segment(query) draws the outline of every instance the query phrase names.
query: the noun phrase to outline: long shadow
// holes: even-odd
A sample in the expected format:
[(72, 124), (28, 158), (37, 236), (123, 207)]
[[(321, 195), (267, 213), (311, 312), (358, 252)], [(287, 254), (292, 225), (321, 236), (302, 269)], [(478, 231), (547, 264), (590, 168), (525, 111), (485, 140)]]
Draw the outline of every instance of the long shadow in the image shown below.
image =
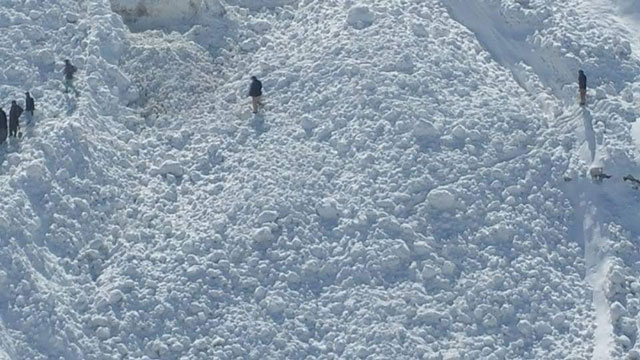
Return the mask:
[(260, 114), (255, 114), (251, 120), (250, 121), (250, 126), (256, 131), (256, 135), (257, 137), (263, 134), (269, 130), (269, 126), (266, 124), (265, 120), (264, 115), (259, 113)]
[(585, 140), (587, 141), (590, 152), (591, 158), (591, 162), (595, 161), (596, 155), (596, 139), (595, 132), (593, 128), (593, 118), (590, 111), (586, 108), (582, 106), (582, 111), (583, 123), (585, 131)]
[(0, 165), (2, 165), (6, 159), (6, 156), (8, 152), (8, 145), (6, 141), (5, 141), (1, 143), (0, 144)]

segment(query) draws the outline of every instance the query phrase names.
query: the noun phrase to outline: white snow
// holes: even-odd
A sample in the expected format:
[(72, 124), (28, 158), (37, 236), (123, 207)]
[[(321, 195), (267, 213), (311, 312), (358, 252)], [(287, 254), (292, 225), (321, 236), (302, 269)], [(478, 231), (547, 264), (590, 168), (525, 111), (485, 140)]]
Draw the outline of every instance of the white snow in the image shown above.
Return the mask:
[[(25, 137), (0, 145), (0, 359), (266, 359), (333, 358), (444, 359), (634, 359), (640, 352), (639, 192), (621, 176), (640, 176), (637, 120), (640, 72), (638, 2), (554, 0), (400, 1), (186, 0), (7, 1), (0, 5), (0, 53), (0, 96), (4, 110), (13, 98), (23, 105), (26, 89), (36, 97), (35, 123), (21, 126)], [(247, 89), (252, 74), (263, 80), (266, 106), (256, 115), (251, 114)], [(78, 99), (63, 94), (61, 63), (68, 57), (77, 67)], [(588, 105), (577, 107), (576, 72), (581, 67), (589, 78)], [(597, 183), (588, 174), (593, 167), (613, 177)]]

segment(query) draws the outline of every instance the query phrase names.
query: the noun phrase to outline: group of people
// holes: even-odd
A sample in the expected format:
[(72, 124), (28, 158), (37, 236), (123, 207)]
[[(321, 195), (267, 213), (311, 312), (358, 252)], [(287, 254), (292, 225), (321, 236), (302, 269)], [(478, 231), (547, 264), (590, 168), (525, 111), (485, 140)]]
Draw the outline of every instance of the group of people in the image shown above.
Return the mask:
[(8, 119), (6, 113), (0, 106), (0, 143), (2, 143), (6, 140), (7, 136), (12, 137), (18, 137), (19, 131), (19, 120), (22, 114), (25, 113), (27, 117), (27, 124), (32, 121), (35, 109), (35, 102), (28, 91), (26, 92), (25, 109), (18, 105), (15, 100), (12, 101)]
[[(18, 136), (19, 123), (19, 119), (24, 110), (13, 100), (11, 106), (8, 124), (7, 123), (7, 116), (0, 106), (0, 143), (4, 142), (8, 136), (13, 137)], [(264, 105), (262, 101), (262, 83), (258, 80), (256, 76), (251, 76), (252, 80), (248, 94), (252, 99), (252, 108), (254, 114), (258, 112), (258, 109)], [(77, 69), (67, 58), (63, 71), (65, 78), (65, 94), (72, 90), (77, 97), (78, 92), (75, 88), (73, 81)], [(579, 70), (578, 79), (580, 101), (580, 105), (586, 105), (587, 80), (583, 70)], [(27, 123), (31, 123), (35, 108), (34, 99), (31, 97), (29, 92), (26, 92), (25, 110), (27, 115)]]
[[(20, 137), (20, 119), (23, 113), (26, 115), (26, 120), (27, 124), (31, 123), (33, 119), (35, 108), (35, 103), (34, 99), (28, 91), (25, 93), (26, 97), (24, 110), (14, 99), (11, 103), (8, 118), (6, 113), (0, 106), (0, 144), (6, 141), (7, 137)], [(75, 73), (77, 72), (77, 68), (67, 59), (63, 70), (64, 76), (65, 93), (68, 93), (72, 89), (76, 96), (78, 95), (78, 91), (76, 90), (73, 82)]]

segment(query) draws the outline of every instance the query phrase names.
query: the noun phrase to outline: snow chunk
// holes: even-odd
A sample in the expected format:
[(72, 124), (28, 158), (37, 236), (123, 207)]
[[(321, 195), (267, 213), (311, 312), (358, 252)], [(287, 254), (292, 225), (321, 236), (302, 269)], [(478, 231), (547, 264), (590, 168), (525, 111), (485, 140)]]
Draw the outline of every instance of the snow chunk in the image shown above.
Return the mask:
[(339, 216), (339, 212), (338, 208), (337, 203), (334, 199), (330, 198), (326, 198), (319, 202), (316, 206), (316, 210), (319, 216), (324, 220), (337, 220)]
[(67, 12), (65, 16), (68, 23), (77, 23), (79, 19), (79, 17), (77, 13)]
[(160, 167), (151, 169), (151, 175), (163, 175), (171, 174), (177, 177), (180, 177), (184, 175), (184, 170), (178, 161), (166, 160)]
[(110, 338), (111, 337), (111, 333), (109, 328), (107, 327), (99, 327), (96, 332), (97, 337), (102, 340), (105, 340)]
[(253, 242), (253, 246), (259, 248), (264, 248), (268, 247), (272, 245), (275, 239), (275, 237), (269, 227), (265, 226), (265, 227), (260, 228), (255, 231), (252, 237)]
[(411, 257), (411, 253), (405, 242), (401, 240), (390, 240), (391, 246), (384, 251), (381, 256), (381, 261), (384, 268), (390, 270), (396, 270), (408, 265)]
[(460, 125), (456, 125), (458, 126), (455, 126), (451, 133), (455, 138), (462, 139), (466, 138), (467, 134), (467, 130), (462, 126)]
[(38, 181), (45, 177), (46, 169), (44, 165), (44, 164), (39, 161), (35, 161), (27, 165), (27, 166), (25, 170), (26, 175), (29, 180), (34, 181)]
[(270, 295), (263, 300), (262, 303), (268, 313), (273, 316), (276, 316), (282, 313), (286, 308), (286, 303), (280, 296), (274, 295)]
[(301, 120), (300, 124), (302, 128), (306, 131), (311, 131), (315, 128), (317, 127), (317, 123), (309, 116), (304, 116)]
[(425, 256), (430, 254), (434, 251), (433, 250), (429, 244), (425, 241), (415, 241), (413, 247), (414, 253), (419, 256)]
[(55, 55), (51, 50), (47, 49), (39, 49), (41, 50), (34, 51), (32, 54), (32, 58), (35, 64), (36, 64), (40, 66), (49, 66), (55, 64), (56, 60)]
[(349, 10), (347, 21), (348, 25), (356, 29), (363, 29), (368, 27), (372, 25), (374, 21), (375, 17), (374, 13), (366, 6), (355, 6)]
[(457, 208), (457, 201), (455, 195), (448, 190), (444, 189), (434, 189), (428, 194), (426, 199), (429, 205), (434, 208), (440, 210), (451, 210)]
[(266, 210), (259, 214), (256, 220), (257, 223), (260, 224), (271, 223), (275, 221), (278, 217), (278, 213), (275, 211), (270, 210)]
[(456, 265), (453, 262), (449, 261), (445, 261), (442, 267), (442, 270), (443, 274), (448, 275), (452, 275), (454, 274), (456, 269)]
[(421, 273), (423, 280), (429, 280), (435, 277), (440, 272), (438, 268), (432, 264), (425, 264), (423, 267), (422, 273)]
[(440, 137), (440, 130), (434, 125), (430, 122), (422, 120), (420, 120), (415, 123), (413, 130), (413, 135), (417, 138), (425, 138)]
[(444, 318), (444, 315), (434, 310), (430, 309), (420, 309), (416, 315), (415, 319), (418, 323), (428, 325), (434, 326), (435, 325), (439, 325), (440, 319)]
[(124, 295), (122, 291), (118, 289), (115, 289), (111, 291), (109, 297), (109, 303), (111, 304), (115, 304), (121, 301), (124, 297)]

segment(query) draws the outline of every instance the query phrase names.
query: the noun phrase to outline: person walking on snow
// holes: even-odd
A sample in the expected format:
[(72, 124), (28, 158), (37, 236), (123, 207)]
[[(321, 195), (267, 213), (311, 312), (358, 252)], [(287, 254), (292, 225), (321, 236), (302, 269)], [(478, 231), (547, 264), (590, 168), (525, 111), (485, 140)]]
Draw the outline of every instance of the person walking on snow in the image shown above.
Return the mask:
[(580, 104), (581, 105), (585, 105), (586, 103), (587, 82), (587, 80), (583, 70), (579, 70), (578, 82), (579, 84)]
[(34, 99), (31, 97), (29, 91), (25, 92), (26, 97), (25, 106), (25, 112), (27, 116), (27, 124), (30, 124), (33, 118), (35, 108)]
[(0, 110), (0, 144), (1, 144), (7, 139), (8, 131), (7, 120), (7, 116), (5, 112), (1, 107)]
[(19, 118), (24, 110), (18, 105), (17, 104), (15, 100), (13, 100), (11, 105), (9, 117), (9, 137), (16, 137), (18, 133), (19, 122)]
[(249, 91), (249, 95), (252, 99), (252, 103), (253, 113), (257, 113), (258, 107), (263, 105), (262, 102), (262, 83), (258, 80), (256, 76), (252, 76), (251, 79), (252, 80)]
[(65, 78), (64, 85), (65, 83), (65, 93), (69, 93), (69, 89), (73, 90), (77, 97), (78, 93), (74, 85), (74, 74), (76, 73), (77, 69), (74, 65), (71, 64), (70, 60), (66, 59), (63, 71)]

